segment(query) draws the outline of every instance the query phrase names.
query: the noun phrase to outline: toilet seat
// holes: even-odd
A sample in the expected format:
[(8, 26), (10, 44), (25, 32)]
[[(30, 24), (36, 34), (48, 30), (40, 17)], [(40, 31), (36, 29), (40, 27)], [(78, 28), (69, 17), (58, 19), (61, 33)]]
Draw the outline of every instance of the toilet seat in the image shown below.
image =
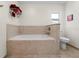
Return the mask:
[(63, 42), (68, 43), (69, 41), (69, 39), (65, 37), (60, 37), (60, 40)]

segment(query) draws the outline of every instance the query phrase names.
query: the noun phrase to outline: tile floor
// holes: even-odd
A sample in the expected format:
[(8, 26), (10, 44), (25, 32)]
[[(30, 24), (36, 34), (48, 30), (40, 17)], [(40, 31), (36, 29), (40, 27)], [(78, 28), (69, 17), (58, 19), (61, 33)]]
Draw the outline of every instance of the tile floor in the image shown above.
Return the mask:
[(68, 46), (68, 49), (64, 51), (65, 50), (60, 50), (60, 57), (63, 58), (79, 58), (79, 49), (77, 49), (71, 46)]
[(61, 50), (59, 51), (60, 53), (56, 55), (37, 55), (39, 56), (35, 55), (30, 55), (18, 57), (19, 56), (13, 56), (15, 55), (11, 56), (7, 56), (7, 58), (18, 58), (16, 57), (21, 58), (79, 58), (79, 50), (70, 46), (66, 47), (69, 49), (65, 50)]

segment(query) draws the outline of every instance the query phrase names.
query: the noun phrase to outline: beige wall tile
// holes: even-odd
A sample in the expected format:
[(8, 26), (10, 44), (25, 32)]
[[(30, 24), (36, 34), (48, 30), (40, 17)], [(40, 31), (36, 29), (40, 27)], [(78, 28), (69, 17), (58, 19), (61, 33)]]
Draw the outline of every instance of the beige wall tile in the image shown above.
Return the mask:
[(58, 46), (56, 46), (56, 41), (54, 40), (26, 40), (18, 41), (20, 40), (15, 41), (13, 40), (9, 40), (8, 43), (8, 55), (16, 55), (14, 54), (22, 56), (23, 55), (56, 55), (59, 51)]
[(46, 34), (48, 29), (46, 26), (20, 26), (19, 32), (21, 33), (19, 34)]
[(8, 23), (6, 27), (7, 27), (6, 33), (7, 31), (7, 39), (15, 36), (19, 34), (18, 31), (19, 27), (14, 25), (9, 24)]

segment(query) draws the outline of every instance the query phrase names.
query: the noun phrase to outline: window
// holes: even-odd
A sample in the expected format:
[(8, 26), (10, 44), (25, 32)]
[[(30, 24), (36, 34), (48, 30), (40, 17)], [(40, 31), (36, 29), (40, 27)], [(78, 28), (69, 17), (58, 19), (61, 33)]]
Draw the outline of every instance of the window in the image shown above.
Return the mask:
[(52, 22), (60, 23), (59, 22), (59, 14), (57, 13), (53, 13), (55, 14), (51, 14), (51, 18)]

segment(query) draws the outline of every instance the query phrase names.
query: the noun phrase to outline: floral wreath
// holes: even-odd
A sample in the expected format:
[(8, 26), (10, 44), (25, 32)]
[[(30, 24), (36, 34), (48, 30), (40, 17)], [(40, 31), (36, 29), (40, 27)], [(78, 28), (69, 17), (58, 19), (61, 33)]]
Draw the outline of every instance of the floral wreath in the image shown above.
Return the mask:
[(10, 12), (11, 16), (15, 17), (21, 15), (22, 14), (22, 10), (17, 6), (15, 4), (11, 4), (9, 8), (10, 8)]

